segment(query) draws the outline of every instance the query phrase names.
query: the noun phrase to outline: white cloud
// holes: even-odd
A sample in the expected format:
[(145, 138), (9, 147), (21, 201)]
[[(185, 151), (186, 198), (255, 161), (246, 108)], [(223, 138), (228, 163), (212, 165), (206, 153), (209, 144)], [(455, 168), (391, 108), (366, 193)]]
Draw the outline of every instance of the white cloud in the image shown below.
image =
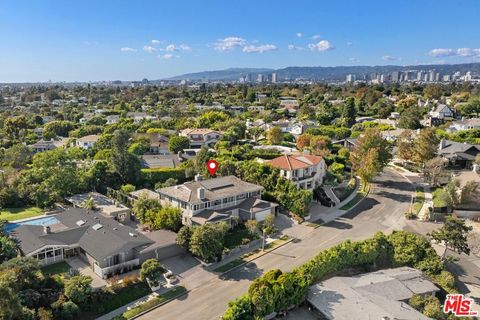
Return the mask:
[(304, 47), (296, 46), (292, 44), (289, 44), (288, 47), (289, 50), (294, 50), (301, 51), (306, 49)]
[(317, 34), (315, 35), (313, 35), (312, 38), (313, 40), (317, 40), (320, 39), (321, 36)]
[(401, 60), (400, 58), (388, 55), (384, 55), (383, 57), (382, 55), (382, 60), (389, 61), (396, 61)]
[(218, 51), (228, 51), (232, 50), (237, 47), (243, 46), (246, 44), (246, 40), (240, 37), (230, 36), (232, 37), (227, 37), (223, 39), (218, 39), (214, 44), (214, 49)]
[(435, 48), (429, 52), (429, 56), (430, 55), (434, 57), (444, 57), (451, 56), (455, 55), (455, 51), (449, 48)]
[(325, 40), (322, 40), (315, 44), (308, 44), (308, 48), (313, 51), (317, 51), (322, 52), (331, 50), (335, 48), (329, 41)]
[(122, 52), (137, 52), (137, 49), (132, 48), (128, 47), (123, 47), (119, 50)]
[(143, 50), (150, 53), (157, 51), (157, 49), (151, 46), (145, 46), (144, 45)]
[(297, 32), (296, 35), (299, 39), (300, 38), (304, 36), (303, 35), (301, 32)]
[(159, 40), (153, 39), (155, 40), (151, 40), (151, 43), (155, 45), (157, 45), (161, 44), (161, 41)]
[(185, 44), (180, 44), (179, 48), (181, 49), (179, 50), (187, 51), (191, 51), (192, 49), (189, 45)]
[(176, 56), (170, 53), (166, 53), (168, 54), (159, 55), (158, 58), (165, 59), (165, 60), (169, 60), (176, 57), (177, 58), (180, 56)]
[(455, 51), (458, 56), (465, 57), (480, 57), (480, 48), (475, 49), (471, 48), (459, 48)]
[(356, 58), (351, 57), (350, 59), (349, 57), (349, 61), (355, 63), (356, 63), (360, 62), (360, 60)]
[(246, 46), (243, 48), (243, 52), (250, 53), (263, 53), (265, 52), (277, 50), (277, 48), (275, 45), (271, 44), (267, 44), (263, 45), (257, 45), (259, 46), (251, 45)]
[(348, 46), (352, 46), (353, 44), (353, 42), (350, 42), (350, 41), (345, 44)]
[(174, 44), (170, 44), (166, 46), (165, 51), (174, 52), (174, 51), (178, 51), (179, 50)]

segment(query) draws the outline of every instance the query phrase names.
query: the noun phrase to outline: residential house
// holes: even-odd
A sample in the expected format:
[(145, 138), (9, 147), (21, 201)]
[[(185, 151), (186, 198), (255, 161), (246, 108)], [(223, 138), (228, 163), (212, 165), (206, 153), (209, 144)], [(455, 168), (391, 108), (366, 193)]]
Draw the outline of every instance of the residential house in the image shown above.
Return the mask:
[(88, 135), (77, 139), (75, 143), (76, 146), (80, 148), (88, 150), (89, 149), (93, 148), (100, 137), (97, 135)]
[(198, 180), (175, 186), (163, 188), (157, 190), (160, 196), (160, 202), (164, 205), (168, 205), (181, 208), (183, 216), (183, 223), (186, 225), (202, 225), (208, 223), (213, 223), (224, 221), (230, 224), (233, 216), (243, 221), (248, 220), (253, 220), (262, 221), (270, 214), (276, 214), (277, 203), (261, 200), (261, 195), (264, 188), (261, 186), (246, 182), (234, 176), (226, 176), (204, 180)]
[(480, 129), (480, 118), (474, 118), (468, 119), (462, 118), (462, 120), (453, 122), (447, 129), (448, 132), (465, 131), (465, 130), (476, 129)]
[(182, 158), (183, 153), (179, 152), (178, 154), (156, 155), (158, 154), (150, 155), (143, 155), (139, 158), (141, 158), (141, 163), (143, 168), (155, 169), (164, 168), (175, 168), (179, 167), (184, 160), (183, 156)]
[(106, 117), (106, 124), (108, 124), (109, 125), (118, 123), (120, 120), (120, 116), (118, 115), (110, 115)]
[(130, 208), (102, 194), (95, 192), (87, 192), (89, 193), (78, 194), (68, 197), (65, 199), (75, 207), (79, 208), (83, 208), (87, 200), (92, 199), (94, 203), (95, 209), (93, 210), (97, 211), (103, 215), (108, 217), (112, 217), (120, 221), (128, 221), (130, 218)]
[(135, 123), (137, 124), (143, 121), (147, 121), (158, 120), (158, 117), (149, 115), (145, 112), (128, 112), (127, 114), (127, 118), (132, 118), (134, 122)]
[(320, 156), (305, 154), (289, 154), (278, 157), (267, 162), (275, 168), (280, 169), (280, 174), (287, 179), (293, 181), (299, 189), (313, 190), (314, 189), (322, 184), (327, 171), (327, 167), (324, 159)]
[(170, 154), (169, 147), (169, 138), (159, 133), (134, 133), (133, 136), (135, 139), (142, 138), (147, 139), (149, 142), (149, 148), (147, 152), (151, 154), (158, 154), (165, 155)]
[(321, 319), (349, 320), (394, 319), (425, 320), (430, 319), (408, 304), (411, 297), (415, 294), (423, 296), (432, 296), (440, 290), (418, 270), (406, 267), (382, 270), (351, 277), (333, 277), (314, 285), (309, 288), (307, 298), (308, 304), (321, 314)]
[(345, 138), (347, 139), (335, 140), (337, 141), (332, 141), (332, 144), (337, 144), (341, 145), (351, 151), (355, 148), (357, 140), (356, 138)]
[(176, 233), (163, 230), (150, 233), (143, 235), (134, 229), (111, 218), (79, 208), (70, 208), (50, 218), (48, 225), (22, 225), (12, 231), (12, 236), (18, 241), (20, 250), (23, 255), (37, 259), (43, 266), (59, 262), (72, 257), (77, 257), (84, 261), (97, 275), (103, 278), (107, 278), (119, 273), (126, 272), (138, 267), (146, 260), (151, 258), (166, 259), (181, 254), (184, 250), (175, 243)]
[(448, 160), (450, 165), (463, 169), (467, 168), (471, 168), (474, 162), (477, 155), (480, 154), (480, 146), (466, 143), (463, 143), (442, 139), (439, 144), (437, 154), (441, 157)]
[(248, 111), (252, 111), (261, 112), (265, 111), (265, 106), (261, 105), (252, 105), (254, 106), (250, 106), (246, 109), (248, 109)]
[(179, 135), (187, 137), (190, 141), (190, 148), (194, 149), (195, 148), (200, 148), (204, 146), (213, 146), (216, 142), (220, 140), (222, 136), (222, 133), (214, 130), (203, 128), (196, 129), (185, 129), (181, 131)]
[(443, 119), (448, 118), (452, 118), (455, 116), (455, 112), (448, 106), (444, 104), (439, 104), (432, 108), (432, 109), (429, 113), (429, 115), (433, 118)]
[(51, 150), (58, 148), (64, 147), (68, 139), (63, 138), (65, 139), (57, 140), (53, 140), (53, 139), (48, 141), (42, 140), (38, 141), (35, 143), (31, 145), (28, 146), (33, 149), (34, 153), (36, 153)]

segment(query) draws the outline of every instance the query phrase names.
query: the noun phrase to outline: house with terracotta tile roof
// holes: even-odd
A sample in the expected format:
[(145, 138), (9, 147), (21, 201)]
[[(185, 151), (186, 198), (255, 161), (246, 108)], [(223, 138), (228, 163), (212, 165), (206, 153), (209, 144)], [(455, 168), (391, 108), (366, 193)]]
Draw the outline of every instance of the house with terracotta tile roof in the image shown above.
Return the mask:
[(280, 156), (267, 162), (274, 167), (280, 169), (281, 175), (287, 179), (292, 181), (301, 189), (312, 190), (321, 185), (326, 174), (327, 167), (323, 157), (309, 154), (292, 154)]

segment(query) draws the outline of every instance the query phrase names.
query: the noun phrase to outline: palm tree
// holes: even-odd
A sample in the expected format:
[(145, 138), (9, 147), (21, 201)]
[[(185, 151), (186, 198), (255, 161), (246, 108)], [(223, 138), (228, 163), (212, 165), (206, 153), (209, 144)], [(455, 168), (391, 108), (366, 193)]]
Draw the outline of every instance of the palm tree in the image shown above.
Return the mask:
[(83, 208), (84, 208), (88, 211), (92, 211), (96, 209), (96, 205), (95, 200), (91, 197), (90, 197), (84, 201), (83, 204)]

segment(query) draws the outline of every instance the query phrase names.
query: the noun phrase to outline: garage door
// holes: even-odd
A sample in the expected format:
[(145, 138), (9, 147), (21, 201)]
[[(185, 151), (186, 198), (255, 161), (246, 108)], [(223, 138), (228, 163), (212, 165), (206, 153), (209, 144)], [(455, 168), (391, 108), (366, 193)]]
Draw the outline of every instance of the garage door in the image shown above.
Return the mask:
[(264, 221), (266, 217), (270, 214), (271, 214), (271, 210), (269, 208), (268, 210), (257, 212), (255, 215), (256, 220), (259, 221)]

